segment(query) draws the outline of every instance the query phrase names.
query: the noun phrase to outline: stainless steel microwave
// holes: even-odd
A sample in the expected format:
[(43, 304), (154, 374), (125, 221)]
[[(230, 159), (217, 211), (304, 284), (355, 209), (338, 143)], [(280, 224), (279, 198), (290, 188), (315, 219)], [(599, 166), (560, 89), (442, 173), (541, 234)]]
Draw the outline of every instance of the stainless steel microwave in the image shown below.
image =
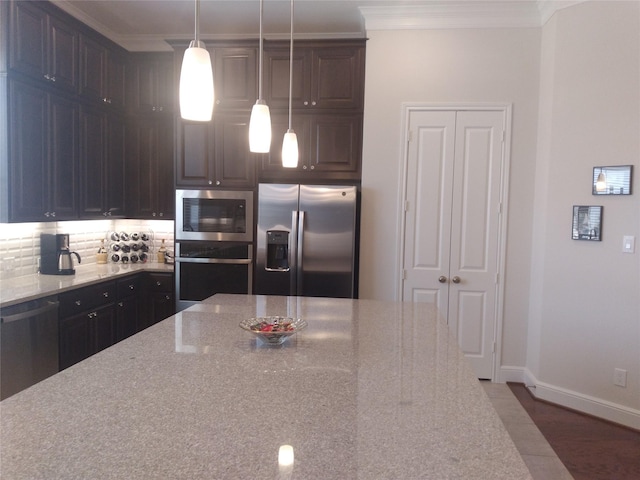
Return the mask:
[(249, 242), (253, 241), (253, 191), (191, 190), (176, 190), (176, 220), (175, 224), (176, 234), (176, 240), (232, 241)]

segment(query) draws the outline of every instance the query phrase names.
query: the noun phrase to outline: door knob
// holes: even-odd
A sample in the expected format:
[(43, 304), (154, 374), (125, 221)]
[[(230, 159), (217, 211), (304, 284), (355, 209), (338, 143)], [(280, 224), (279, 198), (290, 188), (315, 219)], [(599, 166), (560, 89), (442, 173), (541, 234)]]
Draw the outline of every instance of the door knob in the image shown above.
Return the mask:
[(452, 277), (452, 282), (456, 284), (460, 283), (461, 279), (459, 278), (461, 277), (456, 276)]
[(441, 283), (445, 283), (447, 281), (447, 277), (445, 276), (440, 276), (438, 279), (439, 282)]

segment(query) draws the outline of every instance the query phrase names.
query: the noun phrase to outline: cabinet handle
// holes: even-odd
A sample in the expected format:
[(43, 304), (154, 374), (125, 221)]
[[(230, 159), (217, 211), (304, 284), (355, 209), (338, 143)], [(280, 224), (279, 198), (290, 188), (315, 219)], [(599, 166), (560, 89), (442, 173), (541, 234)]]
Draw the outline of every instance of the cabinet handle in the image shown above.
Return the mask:
[(305, 166), (304, 164), (302, 168), (304, 169), (302, 170), (304, 170), (308, 169), (307, 168), (306, 164)]
[(46, 74), (44, 74), (44, 78), (48, 80), (50, 80), (50, 75)]
[(123, 302), (119, 302), (118, 305), (118, 307), (123, 307), (124, 306)]
[(103, 296), (104, 298), (108, 298), (109, 296), (109, 292), (103, 292)]
[(311, 168), (309, 169), (314, 170), (315, 168), (315, 166), (313, 165), (309, 167)]
[(308, 101), (304, 101), (303, 104), (306, 106), (308, 106), (309, 102)]
[(157, 286), (161, 286), (163, 284), (159, 281), (157, 281), (156, 284)]
[(166, 295), (165, 298), (166, 300), (170, 300), (170, 296), (168, 295)]
[(161, 106), (157, 108), (159, 109), (158, 110), (161, 112), (165, 109), (163, 108), (165, 107)]
[(160, 212), (159, 215), (161, 217), (163, 217), (164, 214), (162, 213), (164, 212)]
[(156, 212), (153, 212), (152, 215), (154, 218), (156, 216)]
[(52, 82), (56, 82), (56, 78), (55, 76), (51, 76), (50, 79)]
[(50, 216), (53, 217), (57, 216), (56, 215), (56, 212), (50, 212)]
[(214, 184), (213, 183), (213, 181), (209, 180), (208, 183), (210, 185)]
[(219, 186), (220, 185), (220, 181), (218, 181), (220, 180), (216, 181), (216, 185)]
[(132, 284), (129, 285), (130, 290), (134, 290), (135, 288), (136, 287)]
[(316, 101), (312, 101), (312, 106), (316, 106)]
[(76, 300), (75, 303), (76, 306), (81, 306), (82, 303), (81, 300)]
[(457, 276), (453, 276), (455, 277), (452, 277), (452, 282), (455, 284), (459, 284), (461, 280), (461, 278)]

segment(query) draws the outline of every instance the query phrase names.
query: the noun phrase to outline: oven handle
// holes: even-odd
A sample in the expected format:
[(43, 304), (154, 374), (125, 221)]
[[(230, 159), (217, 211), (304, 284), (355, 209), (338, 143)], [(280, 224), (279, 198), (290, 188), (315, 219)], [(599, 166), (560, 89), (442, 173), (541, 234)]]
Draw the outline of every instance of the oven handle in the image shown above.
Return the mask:
[(177, 257), (175, 259), (176, 262), (187, 263), (200, 263), (223, 264), (250, 264), (254, 261), (251, 259), (228, 259), (206, 258)]

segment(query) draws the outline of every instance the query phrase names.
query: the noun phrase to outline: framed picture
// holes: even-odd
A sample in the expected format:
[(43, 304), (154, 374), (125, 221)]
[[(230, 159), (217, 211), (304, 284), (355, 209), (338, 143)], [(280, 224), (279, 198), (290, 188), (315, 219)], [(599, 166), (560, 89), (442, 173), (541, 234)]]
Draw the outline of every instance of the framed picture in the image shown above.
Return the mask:
[(572, 240), (580, 240), (601, 241), (602, 216), (602, 206), (573, 206)]
[(593, 172), (592, 195), (630, 195), (632, 187), (632, 165), (624, 165), (622, 166), (601, 166), (593, 168)]

